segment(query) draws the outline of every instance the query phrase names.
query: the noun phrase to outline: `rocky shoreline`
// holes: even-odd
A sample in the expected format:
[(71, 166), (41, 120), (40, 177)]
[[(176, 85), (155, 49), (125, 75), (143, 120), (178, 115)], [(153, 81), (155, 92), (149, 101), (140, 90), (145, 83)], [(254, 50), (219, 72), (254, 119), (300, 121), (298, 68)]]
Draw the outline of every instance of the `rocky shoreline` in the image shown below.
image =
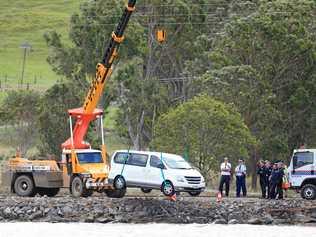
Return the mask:
[(221, 203), (217, 203), (216, 200), (207, 198), (181, 198), (174, 203), (164, 198), (127, 197), (122, 199), (111, 199), (101, 196), (75, 199), (69, 196), (58, 197), (54, 198), (43, 197), (25, 198), (14, 196), (0, 196), (0, 222), (51, 222), (55, 223), (72, 222), (101, 223), (174, 223), (180, 224), (194, 223), (205, 224), (209, 223), (220, 224), (240, 224), (291, 225), (295, 224), (316, 226), (316, 202), (299, 199), (291, 199), (283, 201), (270, 201), (258, 199), (226, 199)]

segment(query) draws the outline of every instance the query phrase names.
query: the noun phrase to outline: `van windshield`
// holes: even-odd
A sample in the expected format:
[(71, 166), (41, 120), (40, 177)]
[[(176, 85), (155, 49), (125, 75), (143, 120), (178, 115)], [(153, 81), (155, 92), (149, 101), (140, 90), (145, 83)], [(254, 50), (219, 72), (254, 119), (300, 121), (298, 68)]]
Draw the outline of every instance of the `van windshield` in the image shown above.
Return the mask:
[(294, 154), (293, 161), (293, 168), (296, 169), (297, 169), (304, 166), (308, 165), (312, 165), (313, 163), (314, 158), (313, 157), (313, 153), (311, 152), (297, 152)]
[(79, 163), (84, 164), (98, 163), (102, 163), (102, 157), (100, 152), (90, 152), (88, 153), (77, 153), (77, 156)]
[(192, 169), (191, 165), (181, 157), (179, 156), (175, 156), (173, 157), (163, 157), (163, 159), (168, 167), (172, 169)]

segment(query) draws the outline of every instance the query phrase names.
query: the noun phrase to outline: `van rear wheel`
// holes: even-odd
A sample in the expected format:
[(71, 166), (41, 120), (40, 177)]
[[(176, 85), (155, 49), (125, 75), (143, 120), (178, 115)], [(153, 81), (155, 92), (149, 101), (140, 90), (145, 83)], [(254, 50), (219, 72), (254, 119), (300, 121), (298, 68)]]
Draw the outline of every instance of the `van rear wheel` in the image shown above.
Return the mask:
[(113, 185), (116, 190), (126, 189), (126, 182), (123, 176), (117, 176), (114, 180)]
[(315, 200), (316, 198), (316, 186), (312, 184), (307, 184), (303, 186), (301, 190), (301, 197), (308, 200)]

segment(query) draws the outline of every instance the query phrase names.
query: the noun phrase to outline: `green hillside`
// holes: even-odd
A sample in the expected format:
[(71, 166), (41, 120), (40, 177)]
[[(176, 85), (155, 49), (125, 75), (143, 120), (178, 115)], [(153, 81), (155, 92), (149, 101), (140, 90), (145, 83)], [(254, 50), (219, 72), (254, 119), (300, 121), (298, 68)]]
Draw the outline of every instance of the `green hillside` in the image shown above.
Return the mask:
[(16, 0), (12, 1), (6, 0), (0, 0), (0, 78), (2, 88), (7, 87), (14, 88), (18, 87), (21, 78), (23, 51), (20, 47), (22, 43), (27, 42), (32, 45), (32, 50), (27, 55), (24, 79), (24, 83), (30, 83), (30, 86), (36, 89), (43, 90), (52, 85), (58, 78), (46, 61), (48, 51), (43, 36), (44, 33), (51, 30), (56, 30), (61, 33), (66, 40), (69, 24), (69, 19), (71, 14), (79, 10), (80, 3), (84, 0), (54, 0), (50, 1), (44, 0)]

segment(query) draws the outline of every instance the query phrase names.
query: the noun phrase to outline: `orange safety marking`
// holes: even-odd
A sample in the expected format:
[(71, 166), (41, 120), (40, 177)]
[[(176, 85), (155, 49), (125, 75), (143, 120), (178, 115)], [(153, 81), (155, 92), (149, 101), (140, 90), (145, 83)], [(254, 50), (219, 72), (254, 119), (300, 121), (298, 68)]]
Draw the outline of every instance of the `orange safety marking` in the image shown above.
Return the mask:
[(130, 12), (131, 12), (135, 11), (136, 7), (135, 6), (133, 7), (129, 7), (127, 4), (126, 6), (127, 10)]
[(176, 194), (172, 194), (174, 195), (168, 197), (167, 196), (168, 200), (175, 202), (177, 198)]
[(116, 36), (115, 32), (112, 32), (112, 37), (114, 40), (115, 41), (119, 43), (123, 42), (124, 38), (124, 36), (118, 37)]

